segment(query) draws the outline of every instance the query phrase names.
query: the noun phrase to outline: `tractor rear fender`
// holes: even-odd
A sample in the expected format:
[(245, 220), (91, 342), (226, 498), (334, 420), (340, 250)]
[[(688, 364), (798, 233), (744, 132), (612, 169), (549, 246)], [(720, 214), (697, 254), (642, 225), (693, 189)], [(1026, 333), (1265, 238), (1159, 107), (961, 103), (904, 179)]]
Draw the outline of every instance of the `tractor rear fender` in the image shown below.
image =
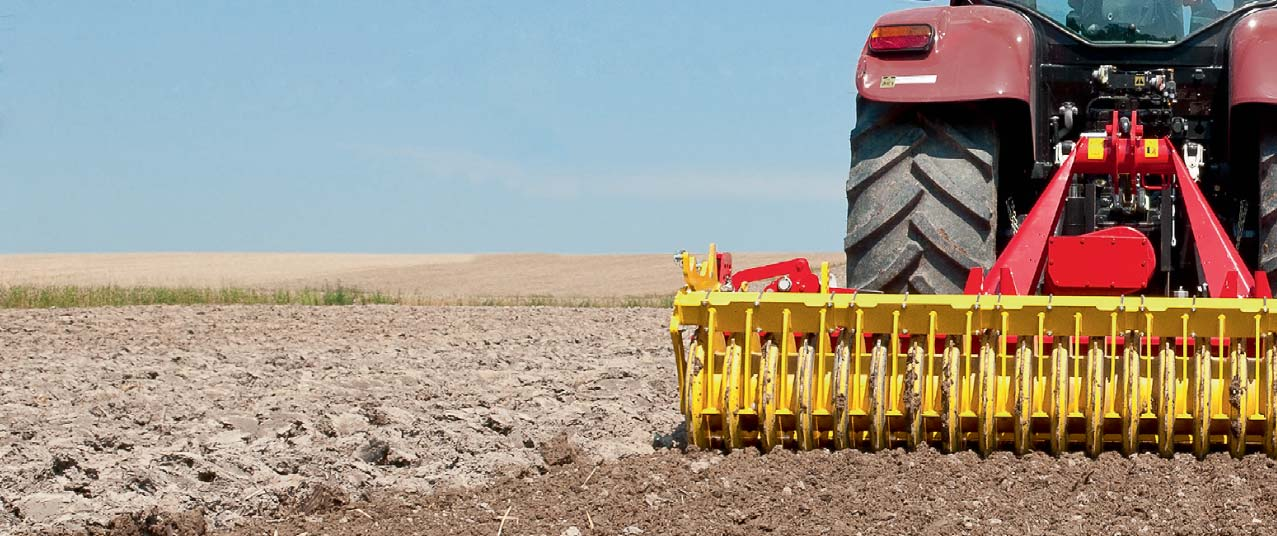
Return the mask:
[(1230, 94), (1230, 108), (1246, 104), (1277, 104), (1277, 70), (1273, 69), (1273, 58), (1277, 56), (1277, 9), (1268, 9), (1254, 12), (1240, 19), (1233, 30), (1230, 46), (1231, 53), (1230, 64), (1231, 77)]
[(866, 41), (857, 67), (855, 83), (860, 101), (908, 104), (979, 103), (979, 108), (992, 115), (1002, 131), (1024, 133), (1009, 137), (1013, 145), (1003, 147), (1004, 166), (1028, 170), (1036, 159), (1046, 159), (1045, 141), (1035, 136), (1036, 99), (1034, 67), (1035, 61), (1035, 33), (1029, 21), (1021, 14), (1005, 8), (985, 6), (917, 8), (887, 13), (876, 22), (877, 26), (891, 25), (928, 24), (935, 30), (932, 46), (925, 52), (896, 54), (871, 52)]
[(860, 97), (879, 102), (922, 103), (973, 101), (993, 99), (1015, 99), (1031, 105), (1033, 101), (1033, 73), (1035, 38), (1033, 28), (1023, 15), (1004, 8), (984, 6), (911, 8), (886, 14), (877, 21), (876, 26), (915, 24), (928, 24), (934, 29), (934, 39), (930, 51), (918, 53), (871, 53), (867, 42), (861, 54), (856, 74), (856, 85)]

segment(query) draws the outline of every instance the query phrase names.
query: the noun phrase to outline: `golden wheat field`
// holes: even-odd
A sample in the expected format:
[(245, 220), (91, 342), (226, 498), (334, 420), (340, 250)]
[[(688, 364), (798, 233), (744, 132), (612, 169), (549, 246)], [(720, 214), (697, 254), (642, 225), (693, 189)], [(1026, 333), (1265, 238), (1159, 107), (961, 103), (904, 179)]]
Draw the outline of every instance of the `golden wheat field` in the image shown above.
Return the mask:
[[(0, 287), (117, 287), (287, 290), (341, 287), (390, 296), (440, 301), (514, 297), (597, 298), (668, 296), (681, 285), (681, 276), (671, 254), (564, 255), (552, 254), (380, 254), (278, 253), (110, 253), (106, 254), (44, 254), (0, 255)], [(745, 253), (733, 255), (737, 268), (800, 257), (840, 264), (842, 253)]]

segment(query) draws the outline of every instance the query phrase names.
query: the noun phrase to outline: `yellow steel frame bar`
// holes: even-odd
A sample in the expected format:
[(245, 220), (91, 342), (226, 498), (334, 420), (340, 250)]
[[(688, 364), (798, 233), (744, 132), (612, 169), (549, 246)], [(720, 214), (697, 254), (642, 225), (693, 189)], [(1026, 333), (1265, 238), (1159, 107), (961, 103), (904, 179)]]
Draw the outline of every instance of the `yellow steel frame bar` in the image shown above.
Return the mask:
[(1172, 298), (760, 293), (685, 290), (676, 296), (670, 328), (680, 380), (680, 407), (687, 420), (690, 443), (709, 448), (777, 447), (882, 449), (927, 443), (952, 451), (973, 448), (985, 453), (996, 449), (1065, 451), (1154, 450), (1168, 456), (1179, 450), (1202, 455), (1213, 449), (1226, 449), (1237, 456), (1256, 450), (1277, 458), (1276, 323), (1266, 300)]

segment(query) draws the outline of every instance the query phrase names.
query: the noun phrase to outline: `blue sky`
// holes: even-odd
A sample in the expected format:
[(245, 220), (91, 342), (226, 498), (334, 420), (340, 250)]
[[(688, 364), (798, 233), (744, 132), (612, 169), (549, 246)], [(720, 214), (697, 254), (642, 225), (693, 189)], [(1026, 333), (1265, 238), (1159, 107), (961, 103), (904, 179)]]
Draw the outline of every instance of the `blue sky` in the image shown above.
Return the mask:
[(926, 4), (896, 0), (789, 2), (420, 1), (416, 2), (57, 2), (0, 0), (0, 252), (199, 251), (454, 252), (660, 252), (699, 248), (711, 240), (733, 250), (839, 250), (844, 229), (848, 134), (854, 123), (853, 67), (870, 25), (882, 12)]

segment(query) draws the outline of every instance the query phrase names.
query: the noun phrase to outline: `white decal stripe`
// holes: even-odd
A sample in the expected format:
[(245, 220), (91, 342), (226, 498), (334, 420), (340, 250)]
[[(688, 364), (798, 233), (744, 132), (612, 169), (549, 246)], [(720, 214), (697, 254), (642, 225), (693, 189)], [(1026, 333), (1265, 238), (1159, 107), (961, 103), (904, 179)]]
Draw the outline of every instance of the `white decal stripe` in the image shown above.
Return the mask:
[(895, 76), (895, 85), (918, 84), (935, 84), (937, 79), (937, 75), (914, 75), (910, 76)]

